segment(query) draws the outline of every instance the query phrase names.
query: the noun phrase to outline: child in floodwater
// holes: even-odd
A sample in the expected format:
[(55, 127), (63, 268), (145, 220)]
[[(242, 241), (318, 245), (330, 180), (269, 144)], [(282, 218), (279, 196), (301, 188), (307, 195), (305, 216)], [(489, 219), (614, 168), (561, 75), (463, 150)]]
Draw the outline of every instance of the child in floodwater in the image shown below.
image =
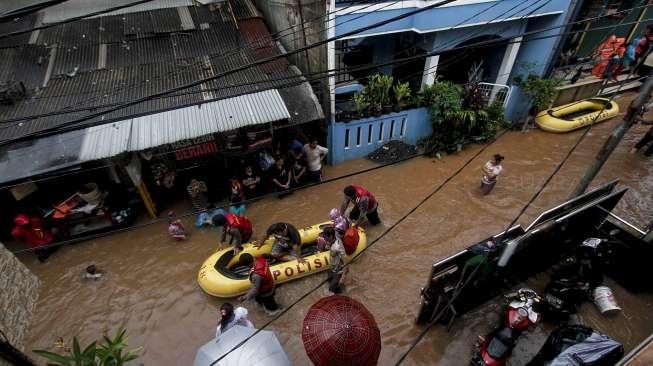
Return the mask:
[(494, 187), (497, 181), (497, 177), (501, 174), (503, 168), (502, 167), (501, 162), (505, 159), (501, 154), (496, 154), (483, 166), (483, 175), (481, 181), (481, 190), (483, 195), (487, 195)]
[(84, 279), (89, 280), (97, 280), (101, 278), (102, 278), (103, 274), (99, 271), (98, 271), (96, 266), (93, 263), (86, 268), (86, 272), (84, 274)]
[(168, 214), (169, 225), (168, 228), (168, 232), (171, 237), (178, 241), (187, 239), (187, 233), (185, 228), (181, 220), (177, 218), (174, 212), (170, 211)]

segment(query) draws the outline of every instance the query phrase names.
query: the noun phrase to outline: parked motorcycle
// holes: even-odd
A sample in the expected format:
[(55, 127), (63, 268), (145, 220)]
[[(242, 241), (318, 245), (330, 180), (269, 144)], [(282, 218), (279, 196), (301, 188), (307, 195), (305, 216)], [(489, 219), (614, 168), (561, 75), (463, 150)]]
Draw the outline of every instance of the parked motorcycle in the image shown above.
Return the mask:
[(551, 281), (545, 288), (542, 296), (544, 300), (543, 313), (544, 317), (556, 320), (566, 320), (571, 314), (575, 314), (579, 305), (590, 298), (591, 290), (602, 283), (605, 264), (609, 261), (611, 250), (610, 242), (606, 239), (588, 238), (579, 246), (573, 255), (565, 259), (559, 268), (553, 273)]
[(534, 291), (530, 289), (523, 288), (512, 294), (506, 295), (509, 301), (505, 319), (505, 322), (486, 336), (482, 338), (477, 351), (472, 357), (471, 364), (475, 366), (501, 366), (505, 365), (511, 354), (520, 336), (526, 329), (540, 321), (540, 314), (538, 306), (541, 302), (540, 296)]

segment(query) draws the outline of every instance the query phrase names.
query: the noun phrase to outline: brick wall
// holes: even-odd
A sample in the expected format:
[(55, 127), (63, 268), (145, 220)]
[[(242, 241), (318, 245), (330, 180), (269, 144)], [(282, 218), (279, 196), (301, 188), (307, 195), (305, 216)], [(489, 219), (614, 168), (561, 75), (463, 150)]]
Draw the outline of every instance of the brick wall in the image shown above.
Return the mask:
[(24, 338), (28, 331), (32, 314), (34, 310), (38, 296), (38, 290), (40, 283), (37, 277), (33, 274), (8, 250), (0, 243), (0, 287), (1, 291), (0, 298), (0, 329), (4, 334), (12, 345), (18, 349), (23, 350), (24, 344)]

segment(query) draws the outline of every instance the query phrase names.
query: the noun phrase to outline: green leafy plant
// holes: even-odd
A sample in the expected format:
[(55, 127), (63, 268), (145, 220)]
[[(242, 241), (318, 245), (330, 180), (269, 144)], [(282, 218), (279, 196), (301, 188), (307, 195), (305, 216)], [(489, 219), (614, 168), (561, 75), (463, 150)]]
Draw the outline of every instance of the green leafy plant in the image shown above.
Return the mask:
[(367, 96), (369, 102), (372, 109), (377, 112), (381, 111), (383, 106), (389, 105), (391, 88), (394, 81), (393, 77), (391, 76), (379, 74), (375, 74), (368, 78), (368, 82), (364, 89), (363, 93)]
[(533, 106), (539, 111), (547, 109), (551, 105), (556, 94), (556, 87), (560, 84), (560, 80), (551, 78), (552, 79), (544, 79), (530, 73), (527, 77), (515, 77), (514, 81), (532, 101)]
[(493, 139), (501, 128), (506, 124), (502, 103), (495, 103), (488, 107), (478, 85), (471, 83), (464, 88), (449, 82), (437, 82), (426, 88), (420, 93), (423, 101), (428, 107), (433, 129), (432, 136), (422, 141), (421, 145), (424, 151), (432, 155), (441, 151), (452, 152), (461, 150), (465, 144), (474, 141), (485, 141)]
[(397, 83), (393, 89), (396, 105), (401, 111), (406, 105), (411, 93), (410, 87), (408, 81), (403, 83)]
[(362, 92), (361, 93), (357, 93), (353, 96), (353, 100), (355, 111), (362, 114), (366, 113), (370, 105), (366, 94)]
[(119, 329), (114, 338), (103, 337), (103, 343), (98, 344), (96, 340), (90, 344), (82, 351), (77, 337), (73, 338), (72, 349), (64, 349), (62, 354), (43, 350), (34, 350), (34, 353), (50, 361), (47, 365), (64, 366), (121, 366), (130, 361), (138, 358), (143, 347), (140, 347), (127, 351), (127, 337), (125, 329)]

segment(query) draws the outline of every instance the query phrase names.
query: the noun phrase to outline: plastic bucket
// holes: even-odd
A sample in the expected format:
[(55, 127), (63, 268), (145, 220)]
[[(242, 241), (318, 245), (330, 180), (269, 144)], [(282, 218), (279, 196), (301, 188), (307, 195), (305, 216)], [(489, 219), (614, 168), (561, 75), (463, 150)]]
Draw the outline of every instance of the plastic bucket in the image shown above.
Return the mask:
[(594, 289), (593, 294), (593, 298), (595, 303), (599, 309), (602, 314), (607, 315), (614, 314), (622, 310), (617, 303), (612, 291), (609, 287), (605, 286), (599, 286)]

